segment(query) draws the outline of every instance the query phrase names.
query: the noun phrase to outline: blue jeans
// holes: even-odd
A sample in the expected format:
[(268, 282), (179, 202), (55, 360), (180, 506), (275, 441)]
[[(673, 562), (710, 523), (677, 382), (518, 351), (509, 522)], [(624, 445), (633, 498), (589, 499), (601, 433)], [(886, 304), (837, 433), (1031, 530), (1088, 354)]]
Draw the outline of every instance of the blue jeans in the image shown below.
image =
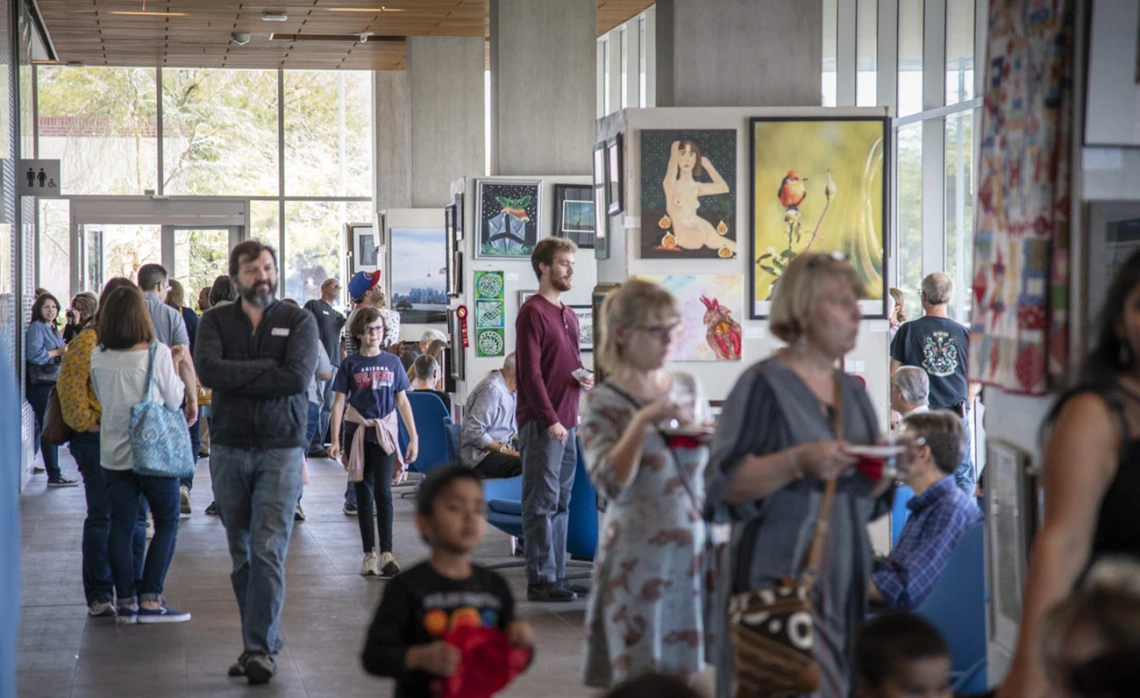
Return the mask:
[(58, 463), (58, 446), (50, 443), (42, 438), (42, 431), (49, 397), (52, 386), (26, 385), (27, 400), (32, 407), (35, 416), (34, 445), (36, 453), (42, 452), (44, 464), (49, 482), (54, 482), (60, 480), (62, 476)]
[[(189, 427), (189, 432), (191, 443), (192, 455), (196, 463), (199, 457), (201, 442), (200, 435), (201, 421), (201, 414), (199, 420), (194, 423), (194, 425)], [(193, 473), (188, 477), (181, 479), (180, 484), (192, 490), (194, 477)]]
[[(165, 577), (174, 553), (179, 523), (179, 479), (139, 475), (131, 471), (105, 470), (108, 496), (111, 504), (111, 527), (108, 549), (111, 569), (120, 606), (133, 604), (139, 601), (161, 601)], [(155, 533), (145, 557), (141, 572), (141, 582), (136, 579), (139, 573), (134, 556), (140, 507), (140, 493), (146, 500), (154, 517)]]
[[(82, 576), (87, 605), (99, 602), (110, 602), (114, 600), (114, 585), (109, 558), (108, 549), (111, 526), (111, 505), (107, 490), (107, 483), (104, 469), (100, 466), (100, 436), (98, 432), (73, 433), (70, 445), (70, 450), (77, 463), (84, 482), (87, 510), (82, 537)], [(140, 506), (132, 546), (134, 567), (139, 573), (143, 569), (146, 546), (146, 509)]]
[(306, 443), (312, 444), (319, 426), (321, 418), (321, 407), (320, 403), (308, 402), (308, 412), (306, 430)]
[(563, 443), (556, 442), (537, 422), (532, 421), (522, 427), (520, 435), (522, 470), (522, 517), (527, 579), (529, 584), (552, 582), (565, 577), (566, 544), (568, 527), (568, 510), (577, 462), (576, 428), (567, 428), (567, 437)]
[(309, 449), (315, 449), (323, 447), (330, 426), (332, 405), (335, 395), (332, 388), (336, 370), (334, 366), (334, 376), (327, 381), (319, 382), (319, 390), (322, 401), (319, 406), (319, 422), (316, 434), (309, 437)]
[(954, 473), (955, 483), (973, 502), (975, 497), (977, 476), (974, 469), (972, 458), (972, 437), (970, 431), (970, 414), (968, 410), (963, 421), (966, 431), (967, 440), (965, 457), (963, 462)]
[(302, 449), (243, 450), (214, 443), (211, 448), (210, 466), (215, 501), (226, 532), (232, 563), (231, 580), (241, 615), (244, 652), (275, 654), (284, 646), (278, 623), (285, 599), (285, 562), (293, 525), (294, 510), (302, 489)]

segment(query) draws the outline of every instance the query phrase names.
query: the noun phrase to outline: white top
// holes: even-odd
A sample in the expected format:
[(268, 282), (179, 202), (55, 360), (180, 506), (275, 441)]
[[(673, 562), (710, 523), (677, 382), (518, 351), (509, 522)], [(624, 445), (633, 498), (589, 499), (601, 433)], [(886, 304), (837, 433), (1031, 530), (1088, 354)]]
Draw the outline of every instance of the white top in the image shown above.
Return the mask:
[[(91, 381), (102, 408), (100, 435), (102, 468), (113, 470), (132, 470), (132, 452), (129, 437), (131, 408), (143, 400), (149, 357), (149, 350), (106, 350), (96, 347), (91, 356)], [(154, 399), (176, 410), (183, 403), (185, 386), (174, 371), (170, 348), (160, 343), (156, 348), (153, 383)]]

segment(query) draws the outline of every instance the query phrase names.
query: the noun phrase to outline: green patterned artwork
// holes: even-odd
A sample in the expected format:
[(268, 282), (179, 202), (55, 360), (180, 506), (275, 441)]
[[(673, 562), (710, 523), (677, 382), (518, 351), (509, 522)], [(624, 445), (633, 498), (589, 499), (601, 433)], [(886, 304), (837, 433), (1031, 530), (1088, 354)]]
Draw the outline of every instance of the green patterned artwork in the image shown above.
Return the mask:
[(482, 357), (500, 357), (505, 355), (505, 337), (503, 329), (485, 328), (476, 329), (476, 340), (477, 356)]
[(477, 300), (502, 300), (504, 296), (504, 291), (505, 285), (503, 272), (499, 271), (477, 271), (475, 275), (475, 288)]
[(475, 275), (475, 344), (478, 357), (500, 357), (505, 355), (506, 337), (505, 339), (504, 274), (500, 271), (477, 271)]

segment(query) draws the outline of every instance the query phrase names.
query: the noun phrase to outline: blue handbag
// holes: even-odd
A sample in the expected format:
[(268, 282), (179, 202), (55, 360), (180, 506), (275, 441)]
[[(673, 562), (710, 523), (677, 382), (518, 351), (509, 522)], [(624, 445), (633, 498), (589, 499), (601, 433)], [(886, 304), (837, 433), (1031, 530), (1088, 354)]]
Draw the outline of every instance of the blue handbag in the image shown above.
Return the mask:
[(149, 359), (146, 382), (142, 400), (131, 408), (129, 439), (132, 450), (132, 467), (136, 474), (157, 477), (182, 478), (191, 476), (194, 472), (196, 463), (192, 454), (187, 421), (180, 410), (167, 407), (154, 399), (152, 394), (154, 365), (157, 342), (151, 341), (149, 348)]

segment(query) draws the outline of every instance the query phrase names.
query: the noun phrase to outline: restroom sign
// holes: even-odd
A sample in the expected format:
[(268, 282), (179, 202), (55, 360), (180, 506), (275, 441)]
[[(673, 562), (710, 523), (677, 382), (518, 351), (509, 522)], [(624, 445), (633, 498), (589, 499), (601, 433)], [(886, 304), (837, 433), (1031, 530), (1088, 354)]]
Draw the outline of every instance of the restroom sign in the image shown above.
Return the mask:
[(60, 197), (60, 159), (20, 159), (17, 173), (18, 195), (23, 196), (50, 197)]

